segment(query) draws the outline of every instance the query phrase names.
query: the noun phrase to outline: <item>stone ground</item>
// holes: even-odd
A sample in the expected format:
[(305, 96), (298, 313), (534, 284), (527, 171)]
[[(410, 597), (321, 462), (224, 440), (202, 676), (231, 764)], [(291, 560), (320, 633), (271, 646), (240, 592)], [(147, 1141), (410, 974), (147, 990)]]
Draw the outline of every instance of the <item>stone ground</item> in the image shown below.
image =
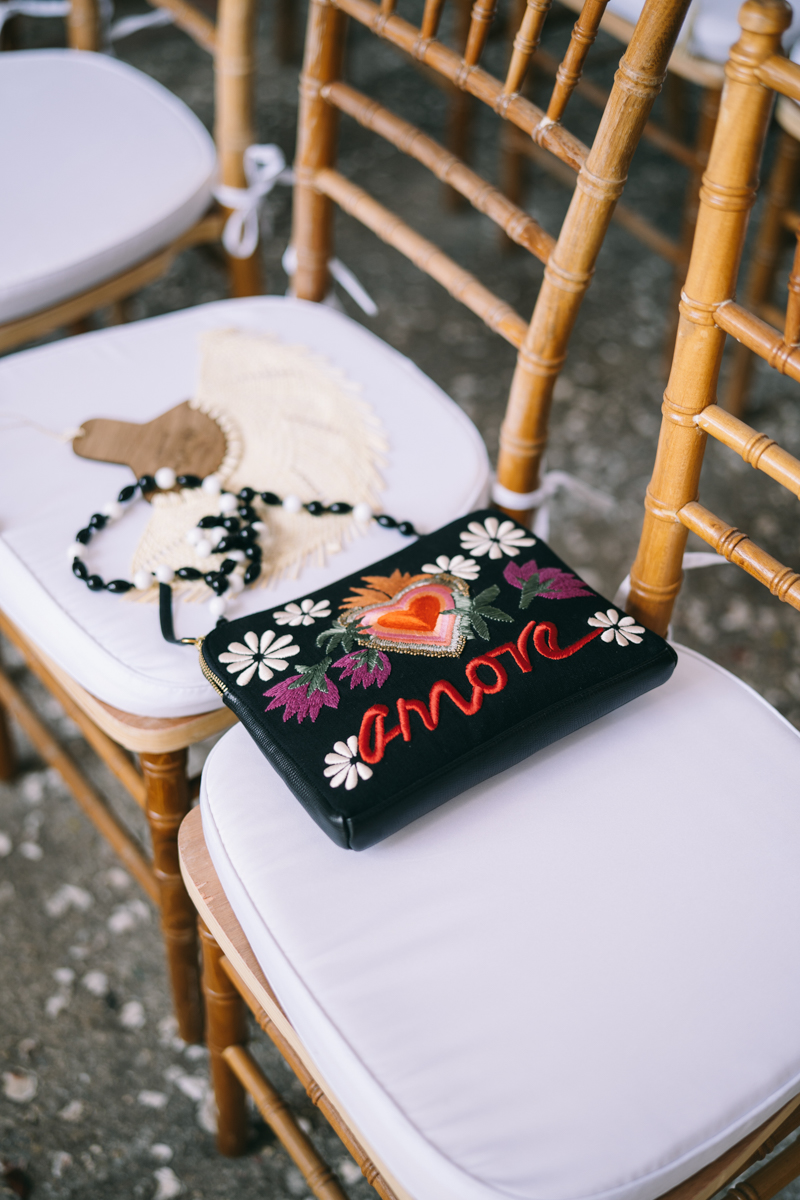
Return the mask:
[[(0, 1194), (95, 1200), (187, 1196), (205, 1200), (308, 1196), (303, 1180), (265, 1126), (254, 1119), (250, 1152), (240, 1160), (224, 1160), (215, 1153), (204, 1051), (178, 1041), (171, 1018), (156, 915), (52, 774), (20, 737), (20, 775), (13, 785), (0, 785), (0, 904), (2, 908), (0, 1156), (7, 1172)], [(664, 334), (671, 302), (670, 269), (616, 226), (608, 237), (576, 328), (555, 404), (548, 466), (569, 471), (616, 500), (608, 511), (589, 511), (568, 496), (554, 502), (552, 544), (592, 584), (611, 596), (633, 558), (660, 419)], [(357, 274), (379, 304), (379, 316), (369, 320), (344, 296), (344, 309), (422, 366), (479, 425), (493, 456), (514, 359), (513, 350), (399, 256), (342, 216), (337, 225), (337, 253)], [(690, 572), (675, 612), (674, 635), (744, 678), (800, 728), (800, 627), (795, 613), (734, 567)], [(342, 122), (341, 169), (403, 215), (526, 315), (531, 311), (542, 268), (519, 250), (501, 254), (495, 230), (481, 215), (444, 205), (442, 189), (424, 171), (349, 122)], [(712, 444), (703, 477), (703, 500), (790, 565), (796, 561), (797, 532), (790, 495)], [(399, 58), (357, 31), (349, 48), (352, 81), (442, 139), (446, 120), (446, 98)], [(212, 108), (210, 60), (180, 33), (168, 28), (138, 34), (119, 46), (119, 56), (170, 86), (210, 125)], [(278, 65), (271, 49), (273, 5), (266, 2), (259, 31), (258, 140), (278, 142), (290, 160), (295, 140), (297, 64)], [(202, 248), (183, 255), (166, 278), (134, 298), (133, 320), (226, 296), (224, 264), (215, 252)], [(625, 198), (674, 236), (679, 230), (684, 171), (643, 145), (637, 153)], [(793, 382), (763, 371), (756, 378), (749, 420), (795, 452), (800, 444), (800, 410)], [(356, 1199), (373, 1194), (262, 1037), (258, 1053)], [(282, 294), (287, 284), (279, 263), (289, 233), (290, 195), (281, 188), (266, 202), (262, 249), (270, 293)], [(76, 759), (91, 762), (78, 731), (6, 648), (6, 662), (46, 719), (68, 739)], [(555, 233), (568, 201), (563, 188), (537, 169), (527, 172), (525, 205)], [(472, 160), (483, 175), (498, 177), (496, 118), (481, 111), (474, 120)], [(14, 33), (22, 46), (62, 44), (61, 23), (29, 20)], [(89, 774), (145, 839), (141, 821), (105, 770), (93, 765)], [(601, 35), (589, 74), (608, 85), (620, 47)], [(576, 98), (570, 126), (589, 142), (597, 115)], [(549, 49), (564, 47), (571, 21), (562, 12), (546, 37)], [(487, 60), (501, 70), (506, 45), (500, 32), (487, 46)]]

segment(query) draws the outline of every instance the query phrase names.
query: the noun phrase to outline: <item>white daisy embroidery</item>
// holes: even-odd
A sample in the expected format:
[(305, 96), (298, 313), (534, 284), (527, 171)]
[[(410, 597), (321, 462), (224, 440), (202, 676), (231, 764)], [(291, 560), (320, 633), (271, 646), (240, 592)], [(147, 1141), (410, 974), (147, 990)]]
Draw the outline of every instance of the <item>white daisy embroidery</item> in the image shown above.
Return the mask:
[(318, 619), (327, 618), (331, 616), (329, 601), (325, 599), (315, 602), (310, 599), (305, 599), (298, 604), (294, 602), (287, 604), (285, 609), (273, 613), (273, 618), (278, 625), (298, 626), (303, 625), (312, 625)]
[(353, 790), (360, 779), (366, 780), (372, 777), (373, 771), (369, 766), (360, 761), (356, 761), (358, 757), (358, 737), (353, 735), (348, 738), (346, 743), (338, 740), (334, 745), (333, 752), (326, 755), (324, 760), (327, 765), (323, 773), (329, 780), (329, 784), (333, 789), (344, 784), (346, 790)]
[(501, 559), (504, 553), (513, 558), (519, 554), (521, 548), (536, 545), (536, 538), (526, 536), (526, 532), (520, 528), (511, 519), (500, 522), (494, 517), (487, 517), (484, 523), (470, 522), (467, 531), (461, 533), (460, 538), (463, 548), (477, 557), (488, 554), (490, 559)]
[(259, 679), (266, 682), (271, 679), (275, 671), (285, 670), (288, 665), (286, 659), (298, 653), (300, 648), (288, 633), (277, 638), (274, 630), (267, 630), (261, 636), (260, 641), (255, 632), (250, 631), (244, 634), (244, 644), (237, 642), (229, 644), (227, 652), (220, 655), (220, 662), (227, 663), (227, 672), (238, 676), (236, 682), (241, 686), (248, 684), (258, 670)]
[(611, 608), (605, 613), (599, 611), (592, 617), (588, 619), (588, 625), (603, 628), (604, 632), (600, 636), (600, 640), (610, 643), (616, 640), (617, 644), (624, 647), (631, 643), (638, 644), (642, 642), (641, 636), (645, 631), (644, 627), (637, 625), (634, 618), (630, 616), (620, 616), (616, 609)]
[(421, 569), (422, 573), (434, 575), (444, 572), (469, 581), (477, 579), (481, 567), (472, 559), (459, 554), (451, 558), (442, 555), (436, 559), (435, 564), (429, 563), (424, 565)]

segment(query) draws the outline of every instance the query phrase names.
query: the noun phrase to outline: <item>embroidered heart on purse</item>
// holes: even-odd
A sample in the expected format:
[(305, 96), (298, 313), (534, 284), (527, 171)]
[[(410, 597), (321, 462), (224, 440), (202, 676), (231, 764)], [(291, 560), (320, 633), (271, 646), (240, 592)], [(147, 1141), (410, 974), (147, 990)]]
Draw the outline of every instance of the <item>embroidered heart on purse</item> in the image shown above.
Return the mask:
[(349, 613), (342, 623), (357, 625), (372, 643), (385, 649), (408, 653), (458, 656), (463, 648), (464, 638), (459, 617), (457, 597), (468, 593), (462, 580), (445, 574), (415, 581), (399, 591), (387, 602), (358, 607)]

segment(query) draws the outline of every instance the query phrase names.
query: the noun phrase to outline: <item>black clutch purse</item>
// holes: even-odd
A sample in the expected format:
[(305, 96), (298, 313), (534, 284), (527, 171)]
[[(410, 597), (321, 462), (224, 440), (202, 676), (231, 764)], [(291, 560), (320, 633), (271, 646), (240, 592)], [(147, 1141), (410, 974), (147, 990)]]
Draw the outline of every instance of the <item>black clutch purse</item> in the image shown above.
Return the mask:
[(360, 850), (373, 845), (454, 796), (666, 681), (678, 660), (672, 647), (596, 594), (541, 541), (502, 514), (487, 510), (462, 518), (359, 573), (281, 607), (219, 625), (202, 641), (201, 668), (315, 822), (340, 846)]

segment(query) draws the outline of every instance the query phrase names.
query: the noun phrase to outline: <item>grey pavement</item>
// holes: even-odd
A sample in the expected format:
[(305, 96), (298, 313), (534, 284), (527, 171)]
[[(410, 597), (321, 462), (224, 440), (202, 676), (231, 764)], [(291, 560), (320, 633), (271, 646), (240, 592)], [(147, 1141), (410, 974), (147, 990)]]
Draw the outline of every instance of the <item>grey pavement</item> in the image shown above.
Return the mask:
[[(0, 1194), (77, 1200), (283, 1198), (308, 1196), (304, 1181), (263, 1123), (254, 1119), (251, 1145), (242, 1159), (224, 1160), (214, 1150), (205, 1051), (180, 1044), (173, 1029), (156, 914), (60, 785), (20, 736), (21, 775), (0, 791), (0, 1154), (8, 1176)], [(568, 495), (555, 499), (552, 547), (595, 586), (611, 597), (634, 556), (660, 419), (664, 334), (672, 294), (669, 267), (615, 226), (610, 232), (576, 328), (554, 407), (548, 467), (566, 470), (615, 499), (613, 508), (592, 510)], [(343, 296), (344, 309), (420, 365), (477, 423), (493, 456), (514, 359), (513, 350), (415, 268), (344, 216), (337, 219), (337, 253), (357, 274), (379, 304), (379, 316), (368, 320)], [(800, 619), (739, 570), (724, 566), (689, 573), (676, 610), (674, 635), (739, 675), (800, 727)], [(525, 314), (531, 311), (542, 267), (519, 250), (501, 252), (494, 226), (475, 212), (446, 206), (441, 186), (419, 167), (343, 118), (341, 167)], [(794, 498), (729, 454), (710, 446), (702, 483), (705, 503), (792, 565), (798, 555)], [(442, 139), (448, 99), (391, 51), (356, 31), (347, 52), (353, 82)], [(207, 56), (175, 29), (162, 28), (137, 35), (119, 46), (119, 56), (170, 86), (208, 123), (212, 116), (211, 69)], [(226, 296), (225, 266), (212, 249), (184, 253), (165, 278), (133, 299), (130, 315), (137, 319)], [(297, 65), (277, 65), (271, 49), (272, 3), (264, 3), (259, 34), (258, 140), (278, 142), (291, 159), (296, 115)], [(685, 172), (644, 145), (635, 159), (625, 201), (645, 211), (672, 236), (678, 233)], [(4, 660), (45, 719), (62, 734), (100, 788), (146, 841), (141, 815), (104, 769), (95, 765), (77, 730), (4, 645)], [(256, 1052), (356, 1199), (373, 1194), (277, 1056), (259, 1037)], [(749, 420), (797, 454), (800, 440), (797, 384), (762, 370), (757, 374)], [(279, 263), (289, 232), (290, 194), (278, 188), (264, 206), (262, 249), (270, 293), (283, 294), (287, 283)], [(555, 232), (569, 200), (563, 188), (538, 169), (527, 170), (525, 206)], [(496, 118), (482, 110), (475, 115), (471, 155), (478, 170), (495, 179), (499, 168)], [(58, 21), (19, 21), (15, 35), (21, 45), (62, 45), (63, 29)], [(620, 47), (601, 35), (589, 74), (608, 86)], [(590, 141), (598, 115), (576, 98), (570, 126)], [(562, 15), (547, 34), (548, 48), (564, 47), (571, 21)], [(486, 49), (499, 70), (506, 45), (500, 31)]]

